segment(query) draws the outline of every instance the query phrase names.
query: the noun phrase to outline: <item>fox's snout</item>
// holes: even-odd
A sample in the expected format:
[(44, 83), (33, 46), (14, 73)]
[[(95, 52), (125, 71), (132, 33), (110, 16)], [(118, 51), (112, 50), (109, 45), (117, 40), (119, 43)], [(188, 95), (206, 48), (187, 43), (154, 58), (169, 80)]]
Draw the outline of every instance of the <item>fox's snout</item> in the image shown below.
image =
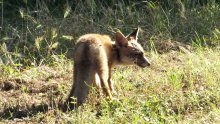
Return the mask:
[(143, 68), (151, 65), (150, 61), (146, 58), (144, 56), (141, 60), (137, 61), (137, 63), (136, 64), (141, 67)]
[(144, 68), (144, 67), (152, 65), (148, 62), (144, 62), (146, 63), (142, 63), (140, 66)]

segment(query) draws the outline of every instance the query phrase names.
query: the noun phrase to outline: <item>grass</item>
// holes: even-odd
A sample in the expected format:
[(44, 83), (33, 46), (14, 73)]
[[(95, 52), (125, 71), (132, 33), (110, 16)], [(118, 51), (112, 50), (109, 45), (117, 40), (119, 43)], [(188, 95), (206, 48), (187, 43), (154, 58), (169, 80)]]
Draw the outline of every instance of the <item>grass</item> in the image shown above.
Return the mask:
[[(176, 51), (160, 55), (153, 52), (148, 54), (153, 64), (150, 68), (141, 69), (135, 66), (124, 67), (122, 66), (117, 67), (112, 71), (114, 72), (113, 77), (118, 94), (119, 101), (110, 101), (104, 97), (98, 98), (93, 89), (84, 107), (76, 111), (71, 111), (67, 113), (64, 113), (57, 108), (59, 100), (63, 100), (66, 98), (72, 82), (72, 65), (69, 60), (65, 60), (67, 63), (60, 63), (50, 67), (44, 66), (35, 68), (31, 68), (12, 76), (11, 74), (5, 73), (5, 75), (1, 77), (2, 83), (1, 88), (2, 100), (0, 104), (5, 113), (1, 113), (1, 121), (6, 122), (14, 122), (17, 120), (9, 120), (15, 118), (19, 118), (19, 113), (23, 113), (24, 115), (20, 121), (27, 122), (33, 122), (54, 123), (58, 122), (67, 123), (136, 123), (219, 123), (220, 106), (219, 89), (220, 89), (219, 80), (220, 63), (218, 60), (220, 56), (220, 52), (214, 50), (208, 49), (187, 54)], [(6, 82), (15, 83), (10, 90), (4, 90), (3, 86), (7, 84)]]
[[(220, 54), (219, 50), (220, 32), (220, 18), (219, 14), (220, 10), (219, 2), (215, 0), (210, 0), (206, 2), (198, 0), (190, 1), (186, 0), (182, 1), (161, 0), (137, 1), (124, 0), (120, 1), (95, 1), (97, 0), (72, 2), (42, 1), (33, 2), (29, 1), (10, 1), (4, 0), (0, 1), (1, 11), (0, 45), (0, 123), (7, 123), (24, 122), (31, 123), (220, 123), (220, 90), (219, 79), (220, 64), (219, 60)], [(148, 57), (152, 62), (152, 67), (143, 69), (135, 66), (118, 66), (113, 69), (113, 78), (118, 94), (114, 97), (118, 97), (119, 101), (110, 101), (103, 96), (101, 98), (97, 96), (95, 89), (91, 89), (91, 92), (85, 105), (76, 111), (63, 112), (59, 110), (60, 102), (65, 100), (70, 90), (72, 83), (72, 73), (73, 67), (71, 58), (76, 39), (81, 35), (87, 33), (101, 33), (113, 36), (115, 28), (119, 29), (126, 34), (138, 26), (141, 28), (139, 40), (144, 47)]]

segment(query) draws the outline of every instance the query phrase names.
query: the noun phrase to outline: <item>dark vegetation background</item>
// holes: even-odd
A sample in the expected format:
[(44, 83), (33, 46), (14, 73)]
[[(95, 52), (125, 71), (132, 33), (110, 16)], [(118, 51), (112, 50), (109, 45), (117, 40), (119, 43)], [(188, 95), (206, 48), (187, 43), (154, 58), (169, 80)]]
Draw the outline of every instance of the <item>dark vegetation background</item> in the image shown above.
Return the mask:
[(29, 65), (33, 64), (38, 65), (43, 62), (51, 62), (51, 55), (56, 54), (63, 54), (71, 56), (70, 52), (73, 48), (74, 42), (78, 37), (80, 35), (93, 32), (113, 35), (114, 29), (117, 28), (126, 34), (130, 32), (134, 28), (138, 26), (142, 29), (142, 34), (140, 40), (144, 45), (146, 50), (150, 50), (150, 41), (155, 42), (166, 40), (176, 41), (189, 44), (193, 42), (198, 46), (214, 46), (219, 45), (219, 41), (220, 33), (219, 29), (220, 25), (220, 0), (110, 0), (65, 0), (61, 1), (55, 0), (1, 0), (1, 23), (0, 44), (1, 48), (0, 55), (1, 55), (0, 62), (7, 64), (16, 64), (19, 66)]

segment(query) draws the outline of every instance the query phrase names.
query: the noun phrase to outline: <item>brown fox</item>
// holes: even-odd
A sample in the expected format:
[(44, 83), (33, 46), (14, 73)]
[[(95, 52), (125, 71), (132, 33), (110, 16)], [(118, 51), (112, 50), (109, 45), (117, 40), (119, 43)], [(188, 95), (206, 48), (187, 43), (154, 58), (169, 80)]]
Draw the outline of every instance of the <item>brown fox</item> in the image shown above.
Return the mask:
[[(69, 107), (72, 109), (80, 105), (84, 102), (89, 92), (89, 88), (92, 86), (96, 86), (99, 90), (103, 90), (106, 95), (112, 100), (112, 93), (116, 93), (113, 84), (111, 80), (111, 68), (115, 65), (128, 65), (135, 64), (141, 67), (145, 67), (150, 65), (149, 61), (144, 55), (144, 51), (140, 44), (137, 41), (139, 31), (139, 27), (132, 32), (132, 33), (125, 37), (119, 30), (115, 34), (115, 41), (112, 41), (108, 35), (94, 34), (87, 34), (80, 37), (77, 41), (74, 54), (74, 83), (73, 85), (66, 103), (70, 105)], [(73, 98), (76, 98), (76, 106), (73, 103)]]

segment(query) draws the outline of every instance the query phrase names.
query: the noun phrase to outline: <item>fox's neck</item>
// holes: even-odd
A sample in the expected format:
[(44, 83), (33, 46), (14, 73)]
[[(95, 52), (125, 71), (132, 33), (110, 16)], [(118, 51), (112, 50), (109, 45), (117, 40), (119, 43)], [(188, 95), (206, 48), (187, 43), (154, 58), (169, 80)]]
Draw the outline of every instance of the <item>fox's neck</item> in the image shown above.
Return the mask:
[(117, 65), (121, 63), (121, 59), (120, 52), (118, 48), (114, 42), (112, 45), (112, 50), (110, 51), (112, 51), (110, 60), (108, 61), (112, 61), (110, 62), (112, 66)]

